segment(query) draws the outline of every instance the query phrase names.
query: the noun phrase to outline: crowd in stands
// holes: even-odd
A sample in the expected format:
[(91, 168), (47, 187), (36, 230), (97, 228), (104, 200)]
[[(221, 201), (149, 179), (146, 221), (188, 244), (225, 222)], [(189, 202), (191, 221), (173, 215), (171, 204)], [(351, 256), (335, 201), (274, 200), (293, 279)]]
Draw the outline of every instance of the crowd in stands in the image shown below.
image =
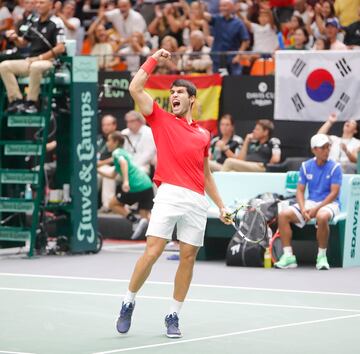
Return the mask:
[[(240, 75), (246, 62), (253, 62), (256, 58), (270, 56), (277, 50), (347, 50), (360, 48), (360, 0), (234, 0), (173, 1), (113, 0), (66, 0), (65, 2), (55, 1), (52, 13), (62, 21), (66, 40), (75, 40), (78, 54), (97, 55), (100, 70), (123, 70), (136, 71), (147, 56), (159, 48), (164, 48), (174, 53), (173, 60), (163, 67), (158, 68), (157, 72), (162, 74), (227, 72), (234, 75)], [(19, 36), (26, 34), (38, 14), (38, 9), (35, 0), (18, 0), (17, 2), (0, 0), (0, 19), (1, 49), (10, 51), (16, 45), (9, 34), (9, 30), (15, 30)]]

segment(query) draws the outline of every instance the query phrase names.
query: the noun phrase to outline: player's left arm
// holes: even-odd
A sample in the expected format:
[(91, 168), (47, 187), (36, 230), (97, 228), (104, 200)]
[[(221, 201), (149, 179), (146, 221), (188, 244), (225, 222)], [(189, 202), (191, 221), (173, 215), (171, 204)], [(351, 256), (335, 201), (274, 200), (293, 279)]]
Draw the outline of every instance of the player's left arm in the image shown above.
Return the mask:
[(219, 208), (220, 216), (221, 221), (225, 223), (225, 224), (229, 224), (231, 222), (226, 219), (226, 209), (217, 189), (216, 185), (210, 170), (208, 157), (204, 157), (204, 166), (205, 186), (205, 190), (207, 194), (213, 201), (217, 206)]

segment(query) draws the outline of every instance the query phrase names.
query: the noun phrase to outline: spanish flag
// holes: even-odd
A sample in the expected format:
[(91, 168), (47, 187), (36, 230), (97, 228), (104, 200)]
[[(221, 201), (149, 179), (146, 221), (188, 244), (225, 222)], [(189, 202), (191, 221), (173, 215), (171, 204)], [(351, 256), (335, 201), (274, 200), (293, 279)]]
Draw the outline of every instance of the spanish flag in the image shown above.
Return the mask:
[(213, 136), (217, 133), (217, 122), (219, 111), (219, 105), (222, 83), (222, 77), (218, 74), (211, 75), (154, 75), (150, 76), (145, 86), (145, 89), (162, 108), (168, 111), (171, 109), (169, 102), (170, 90), (171, 84), (177, 79), (184, 79), (192, 82), (197, 87), (197, 98), (194, 105), (192, 113), (193, 119), (197, 121), (199, 125), (209, 130)]

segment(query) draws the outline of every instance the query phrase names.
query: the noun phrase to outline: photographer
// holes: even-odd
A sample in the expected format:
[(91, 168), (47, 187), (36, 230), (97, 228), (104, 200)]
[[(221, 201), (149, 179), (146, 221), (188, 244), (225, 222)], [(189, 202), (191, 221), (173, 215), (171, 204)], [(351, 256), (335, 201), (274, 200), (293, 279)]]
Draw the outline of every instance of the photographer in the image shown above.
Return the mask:
[[(31, 25), (23, 36), (19, 36), (13, 29), (6, 32), (7, 37), (15, 43), (18, 48), (26, 47), (30, 42), (30, 53), (29, 57), (23, 60), (6, 60), (0, 64), (0, 74), (6, 88), (7, 94), (9, 100), (8, 113), (21, 113), (36, 114), (38, 111), (37, 104), (42, 76), (44, 72), (50, 69), (53, 65), (52, 59), (61, 54), (65, 51), (64, 25), (60, 19), (52, 15), (53, 4), (52, 0), (38, 0), (35, 7), (40, 18)], [(16, 80), (16, 75), (29, 76), (29, 89), (26, 102), (24, 102), (19, 86)]]

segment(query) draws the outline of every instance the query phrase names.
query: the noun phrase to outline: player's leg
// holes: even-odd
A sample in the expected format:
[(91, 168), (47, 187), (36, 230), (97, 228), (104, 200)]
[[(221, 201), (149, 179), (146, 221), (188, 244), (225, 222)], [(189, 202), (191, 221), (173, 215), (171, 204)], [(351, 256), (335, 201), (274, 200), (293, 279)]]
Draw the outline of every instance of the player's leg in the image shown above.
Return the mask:
[(138, 260), (135, 266), (126, 295), (123, 301), (122, 308), (117, 323), (117, 330), (121, 333), (127, 333), (131, 324), (131, 318), (135, 305), (135, 297), (137, 292), (141, 287), (149, 275), (153, 265), (164, 250), (166, 244), (171, 238), (173, 230), (178, 219), (178, 211), (171, 206), (165, 203), (155, 203), (151, 216), (149, 226), (146, 233), (147, 237), (147, 241), (146, 248), (143, 254)]
[(296, 258), (293, 253), (291, 245), (292, 235), (291, 223), (298, 224), (301, 228), (305, 223), (297, 204), (293, 206), (286, 209), (281, 212), (278, 217), (278, 224), (280, 236), (284, 252), (279, 261), (273, 265), (277, 268), (283, 269), (292, 268), (296, 268), (297, 266)]
[(131, 324), (131, 320), (135, 304), (135, 298), (136, 294), (140, 289), (150, 274), (153, 265), (162, 253), (168, 240), (157, 237), (149, 236), (148, 235), (147, 240), (146, 248), (142, 256), (138, 260), (133, 271), (128, 289), (125, 296), (117, 322), (117, 328), (118, 332), (123, 334), (129, 331)]
[(316, 263), (316, 268), (319, 270), (327, 270), (331, 268), (328, 263), (326, 254), (327, 250), (328, 241), (330, 232), (329, 226), (329, 222), (333, 217), (339, 213), (339, 208), (337, 203), (331, 203), (321, 208), (318, 212), (316, 216), (317, 228), (317, 233), (316, 233), (318, 245), (318, 253)]
[(168, 240), (158, 237), (148, 236), (147, 239), (146, 248), (142, 256), (138, 260), (136, 264), (130, 281), (129, 288), (130, 292), (134, 293), (138, 292), (151, 272), (152, 267), (162, 253)]
[(179, 314), (189, 289), (192, 278), (194, 266), (199, 247), (194, 246), (180, 241), (180, 259), (178, 268), (175, 277), (173, 299), (170, 307), (169, 314), (165, 317), (165, 322), (167, 329), (167, 336), (170, 338), (179, 338), (182, 336), (181, 332), (179, 328)]

